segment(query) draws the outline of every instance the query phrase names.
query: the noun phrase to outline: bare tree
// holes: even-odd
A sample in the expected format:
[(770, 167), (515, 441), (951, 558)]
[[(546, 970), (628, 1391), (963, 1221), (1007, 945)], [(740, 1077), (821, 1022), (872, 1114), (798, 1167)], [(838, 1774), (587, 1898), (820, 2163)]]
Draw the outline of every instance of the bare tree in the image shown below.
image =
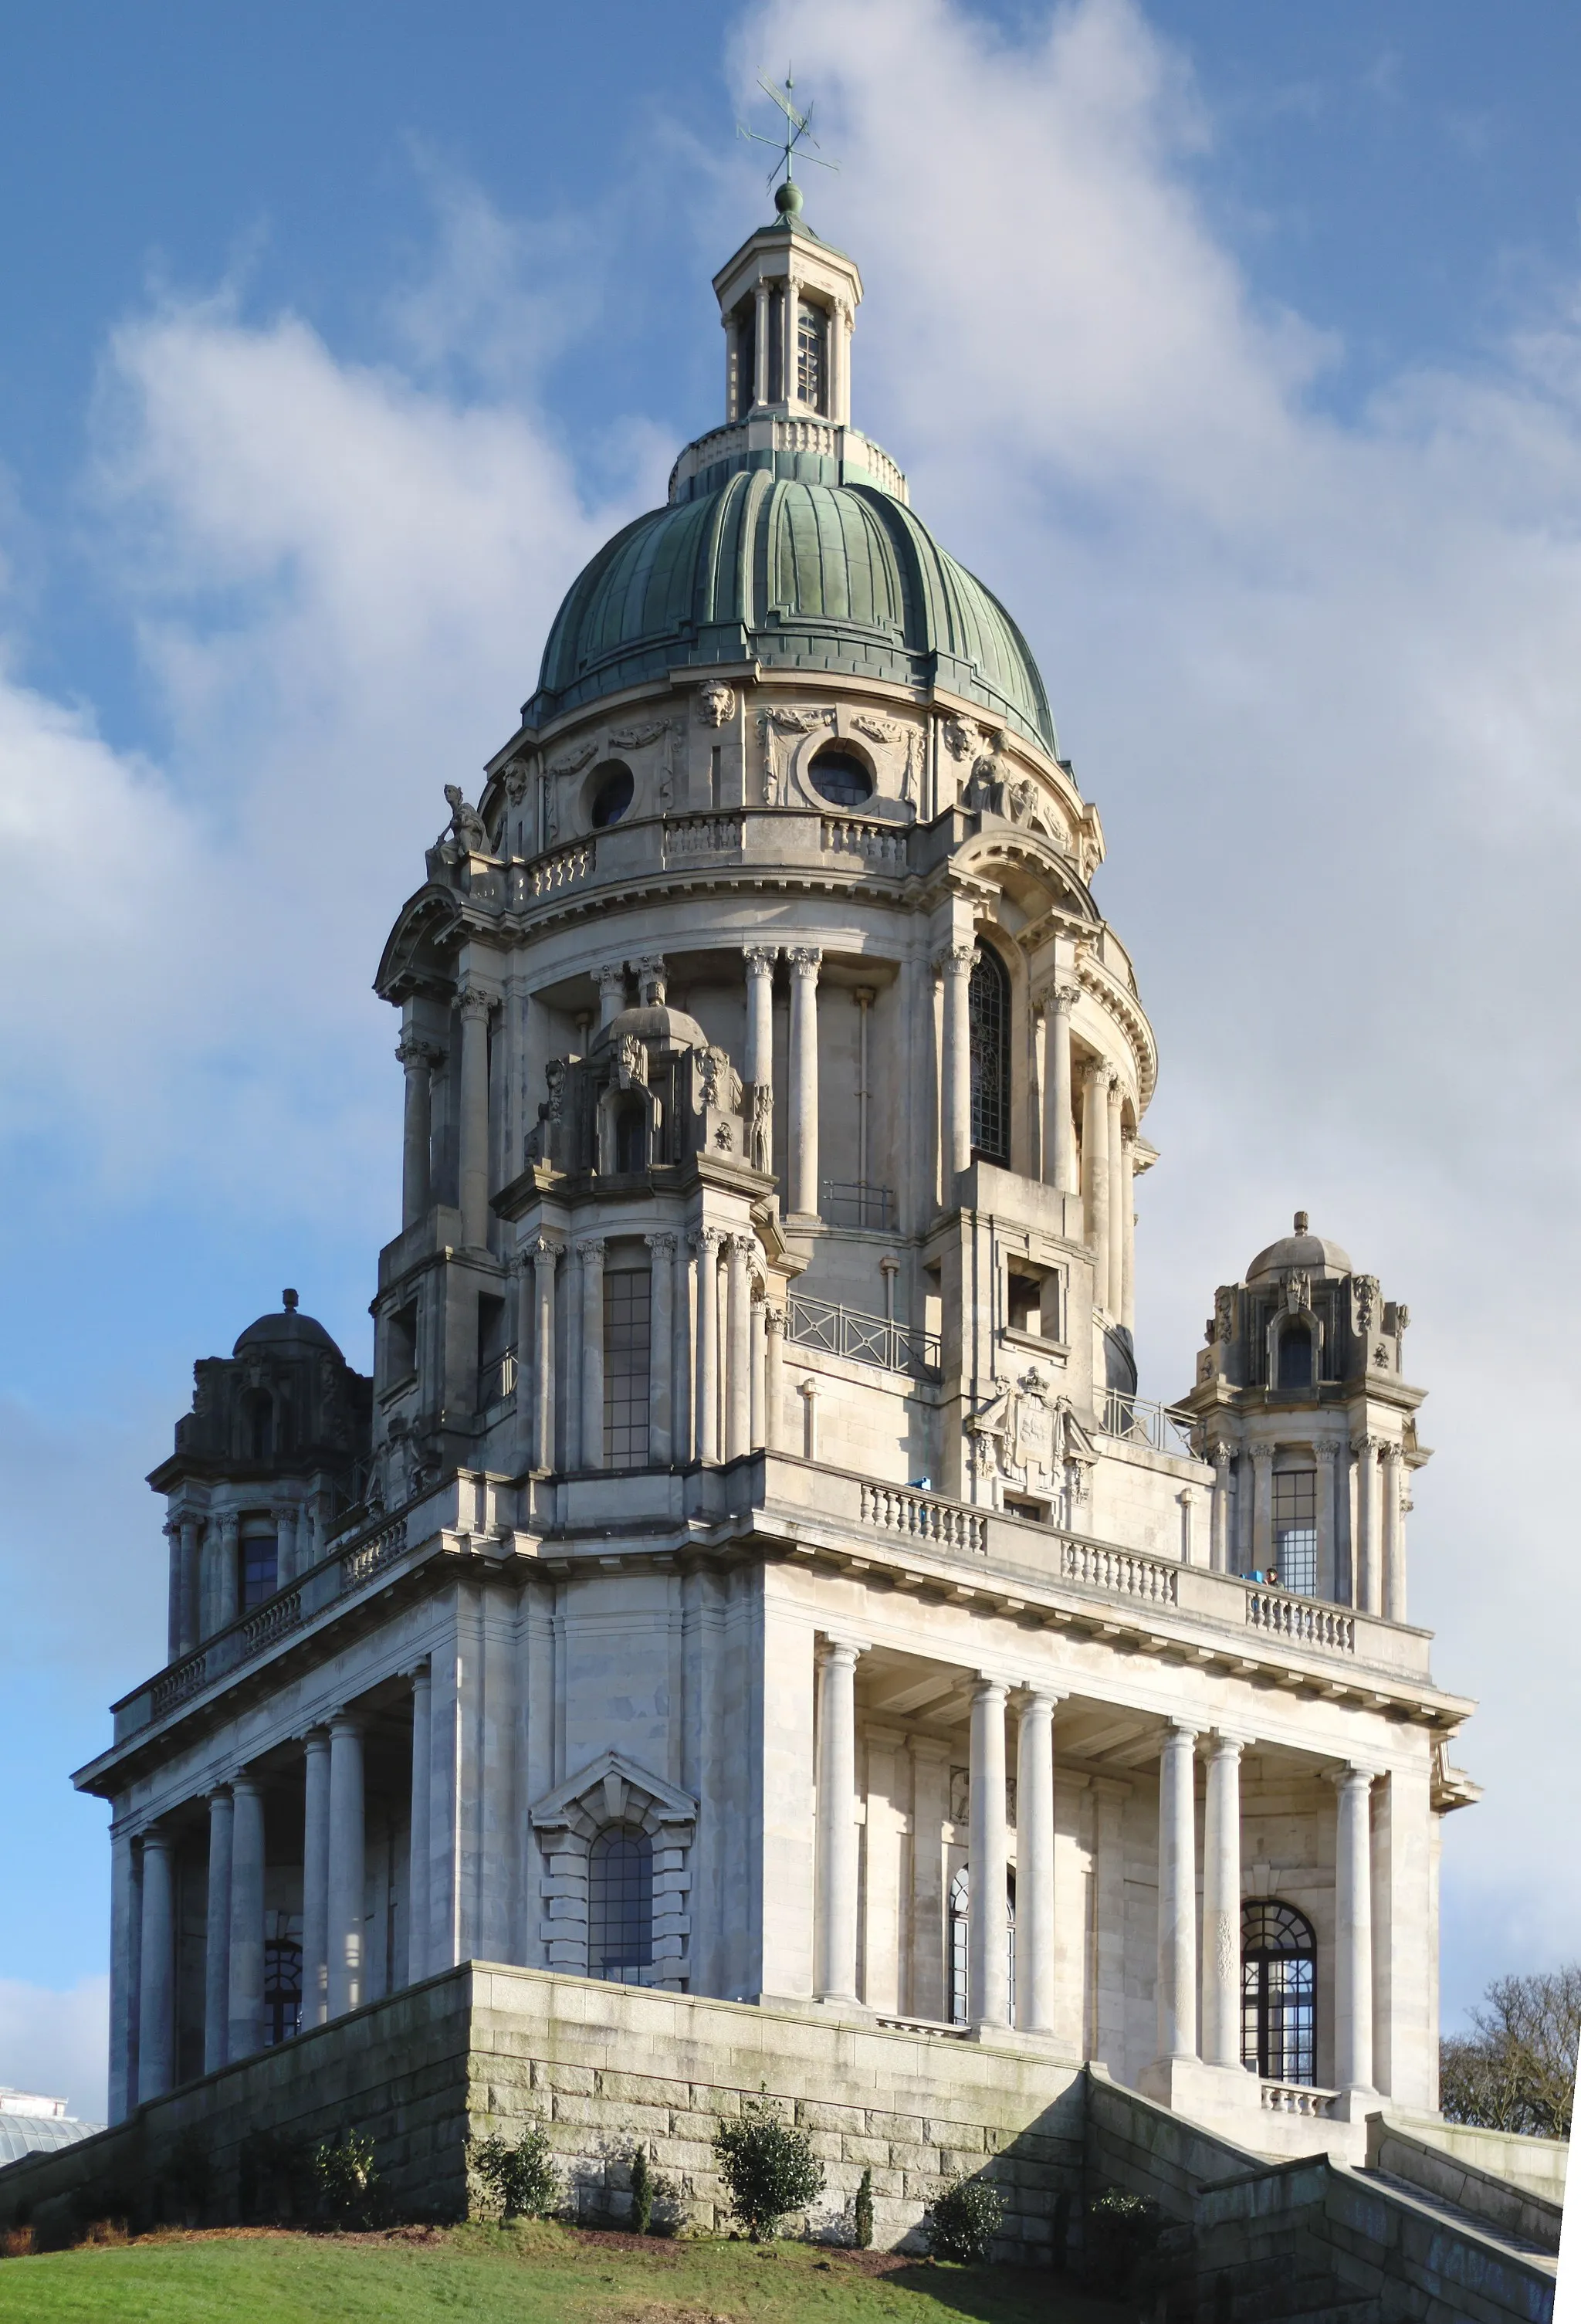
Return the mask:
[(1440, 2103), (1448, 2120), (1558, 2139), (1569, 2136), (1574, 2100), (1577, 2049), (1581, 2040), (1581, 1963), (1571, 1963), (1551, 1973), (1506, 1977), (1489, 1984), (1483, 2005), (1471, 2012), (1473, 2034), (1444, 2040), (1440, 2046)]

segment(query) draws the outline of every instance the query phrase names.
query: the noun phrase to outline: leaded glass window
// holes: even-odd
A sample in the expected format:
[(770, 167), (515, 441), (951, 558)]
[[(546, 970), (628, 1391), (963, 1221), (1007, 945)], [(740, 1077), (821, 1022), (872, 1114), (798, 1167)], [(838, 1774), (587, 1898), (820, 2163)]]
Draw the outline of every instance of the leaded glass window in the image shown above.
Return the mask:
[(652, 1961), (653, 1886), (652, 1844), (647, 1834), (625, 1825), (605, 1829), (593, 1839), (589, 1858), (589, 1975), (613, 1982), (647, 1984)]
[(1316, 1471), (1303, 1469), (1277, 1471), (1273, 1474), (1273, 1530), (1278, 1585), (1297, 1595), (1317, 1595)]
[(1310, 2085), (1315, 2082), (1315, 1936), (1310, 1921), (1292, 1906), (1273, 1901), (1250, 1900), (1242, 1906), (1243, 1987), (1242, 2052), (1244, 2064), (1269, 2081)]
[(603, 1283), (605, 1339), (604, 1369), (605, 1458), (611, 1468), (646, 1466), (649, 1452), (648, 1425), (651, 1276), (648, 1268), (609, 1270)]
[(796, 355), (797, 398), (821, 414), (826, 410), (825, 386), (827, 362), (827, 319), (822, 309), (802, 303), (798, 307)]
[(303, 1972), (300, 1917), (278, 1912), (267, 1915), (264, 1948), (263, 1976), (264, 2037), (267, 2045), (275, 2046), (296, 2036), (300, 2030)]
[[(951, 1880), (949, 1896), (950, 1972), (950, 2022), (963, 2024), (968, 2023), (970, 1943), (970, 1867), (962, 1867)], [(1016, 2019), (1016, 1925), (1014, 1871), (1007, 1874), (1007, 2014), (1012, 2024)]]
[(970, 1060), (971, 1142), (974, 1153), (993, 1163), (1009, 1164), (1009, 991), (1007, 973), (995, 954), (985, 947), (980, 950), (969, 983), (969, 1032)]
[(244, 1536), (241, 1545), (242, 1570), (242, 1607), (244, 1611), (258, 1606), (275, 1594), (278, 1585), (278, 1536), (272, 1533)]

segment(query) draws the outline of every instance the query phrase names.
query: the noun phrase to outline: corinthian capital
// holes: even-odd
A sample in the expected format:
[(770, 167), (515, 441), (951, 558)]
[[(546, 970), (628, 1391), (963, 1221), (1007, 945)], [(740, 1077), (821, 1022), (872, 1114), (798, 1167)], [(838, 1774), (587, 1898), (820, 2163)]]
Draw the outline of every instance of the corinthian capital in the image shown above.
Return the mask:
[(463, 1020), (486, 1020), (491, 1010), (498, 1003), (493, 996), (469, 982), (463, 987), (458, 996), (458, 1006)]
[(964, 977), (970, 974), (979, 957), (978, 948), (973, 943), (953, 943), (940, 947), (933, 955), (933, 966), (941, 973)]
[(793, 975), (813, 982), (817, 980), (823, 957), (822, 948), (814, 946), (788, 948), (786, 955)]
[(606, 1237), (594, 1235), (578, 1240), (574, 1247), (576, 1257), (584, 1268), (602, 1268), (606, 1244)]
[(746, 971), (749, 977), (772, 977), (778, 947), (770, 945), (749, 945), (742, 950)]
[(414, 1032), (409, 1031), (403, 1034), (394, 1053), (399, 1062), (409, 1072), (421, 1067), (430, 1070), (437, 1063), (442, 1053)]
[(1067, 984), (1055, 987), (1048, 998), (1048, 1004), (1056, 1014), (1069, 1016), (1080, 996), (1080, 987), (1074, 985)]
[(677, 1239), (672, 1231), (645, 1234), (644, 1239), (655, 1259), (665, 1261), (672, 1260), (676, 1253)]
[(692, 1246), (703, 1259), (712, 1252), (716, 1251), (723, 1239), (722, 1230), (712, 1226), (702, 1226), (693, 1230), (690, 1238)]

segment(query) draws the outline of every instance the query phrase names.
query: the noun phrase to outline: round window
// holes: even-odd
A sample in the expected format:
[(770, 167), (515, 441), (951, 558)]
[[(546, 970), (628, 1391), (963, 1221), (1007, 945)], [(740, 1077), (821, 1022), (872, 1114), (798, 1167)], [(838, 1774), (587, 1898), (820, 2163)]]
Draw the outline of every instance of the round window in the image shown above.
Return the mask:
[(834, 745), (821, 750), (813, 759), (808, 775), (813, 787), (821, 797), (838, 806), (854, 807), (869, 802), (874, 791), (873, 779), (866, 765), (852, 752)]
[(617, 761), (610, 761), (597, 772), (593, 788), (591, 823), (594, 828), (604, 828), (620, 821), (630, 808), (634, 794), (633, 777), (629, 768)]

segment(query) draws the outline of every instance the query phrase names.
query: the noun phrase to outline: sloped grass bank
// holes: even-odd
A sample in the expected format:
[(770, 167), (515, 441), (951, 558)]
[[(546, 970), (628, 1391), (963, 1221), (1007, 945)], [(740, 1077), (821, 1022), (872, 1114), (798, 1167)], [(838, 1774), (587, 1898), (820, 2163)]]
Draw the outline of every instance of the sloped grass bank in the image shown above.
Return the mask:
[(364, 2236), (313, 2236), (267, 2230), (154, 2235), (131, 2243), (0, 2262), (0, 2324), (434, 2324), (464, 2317), (468, 2324), (1119, 2324), (1131, 2312), (1086, 2299), (1042, 2271), (942, 2266), (790, 2243), (670, 2242), (539, 2226), (414, 2229)]

